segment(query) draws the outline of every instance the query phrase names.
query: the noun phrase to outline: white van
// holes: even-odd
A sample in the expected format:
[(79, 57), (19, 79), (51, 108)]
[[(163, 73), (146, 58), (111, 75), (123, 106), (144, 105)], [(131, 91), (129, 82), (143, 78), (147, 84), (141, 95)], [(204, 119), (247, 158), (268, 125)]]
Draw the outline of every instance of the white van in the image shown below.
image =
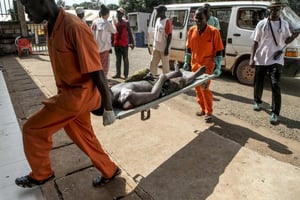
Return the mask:
[[(217, 17), (220, 21), (221, 35), (225, 49), (223, 63), (223, 69), (231, 71), (233, 75), (235, 75), (240, 83), (245, 84), (252, 84), (254, 77), (254, 69), (249, 66), (250, 53), (253, 42), (250, 38), (250, 36), (254, 30), (258, 21), (268, 16), (268, 5), (271, 3), (264, 1), (231, 1), (233, 2), (224, 1), (222, 2), (208, 2), (211, 6), (212, 15)], [(182, 64), (184, 60), (187, 32), (190, 27), (195, 24), (193, 18), (196, 9), (207, 2), (202, 3), (174, 4), (166, 5), (167, 9), (166, 16), (172, 20), (173, 24), (172, 40), (171, 44), (170, 59), (171, 64), (176, 63)], [(284, 74), (286, 75), (293, 76), (300, 75), (300, 37), (299, 37), (286, 47)], [(152, 52), (153, 36), (156, 17), (156, 9), (154, 9), (150, 19), (148, 30), (148, 44), (149, 52)], [(238, 24), (238, 19), (242, 12), (245, 16), (242, 24)]]

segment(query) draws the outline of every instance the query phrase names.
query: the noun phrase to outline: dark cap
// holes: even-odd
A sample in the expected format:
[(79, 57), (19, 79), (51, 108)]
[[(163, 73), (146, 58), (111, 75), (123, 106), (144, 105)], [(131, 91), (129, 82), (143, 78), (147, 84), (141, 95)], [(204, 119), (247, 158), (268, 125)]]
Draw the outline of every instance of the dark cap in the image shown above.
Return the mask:
[(159, 12), (163, 11), (163, 12), (167, 11), (167, 8), (163, 5), (159, 5), (157, 8), (158, 13)]

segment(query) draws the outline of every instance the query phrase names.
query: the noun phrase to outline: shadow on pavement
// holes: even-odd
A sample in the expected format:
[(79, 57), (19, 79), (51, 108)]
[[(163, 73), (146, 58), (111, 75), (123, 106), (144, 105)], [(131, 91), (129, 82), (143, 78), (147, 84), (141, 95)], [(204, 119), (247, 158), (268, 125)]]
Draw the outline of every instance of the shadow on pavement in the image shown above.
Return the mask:
[[(271, 150), (283, 154), (292, 154), (293, 152), (289, 150), (287, 146), (269, 138), (263, 136), (247, 128), (233, 124), (228, 123), (214, 117), (213, 120), (214, 125), (204, 131), (195, 130), (194, 133), (199, 135), (178, 151), (158, 167), (150, 174), (146, 178), (139, 174), (135, 176), (136, 181), (139, 183), (135, 190), (136, 194), (141, 187), (150, 197), (143, 198), (146, 199), (205, 199), (211, 195), (219, 183), (220, 176), (222, 175), (228, 166), (236, 156), (240, 150), (241, 146), (245, 146), (249, 139), (257, 140), (266, 143)], [(226, 138), (234, 141), (238, 143), (229, 142)]]
[(206, 199), (214, 190), (219, 181), (219, 177), (223, 174), (225, 169), (239, 151), (240, 149), (240, 145), (233, 143), (228, 143), (227, 141), (208, 130), (205, 130), (184, 147), (178, 151), (171, 157), (159, 166), (150, 174), (146, 177), (141, 178), (137, 187), (141, 188), (149, 194), (151, 194), (152, 199)]
[(242, 146), (243, 146), (247, 143), (250, 138), (259, 141), (266, 143), (270, 149), (277, 152), (281, 154), (290, 154), (294, 153), (290, 151), (287, 146), (284, 145), (276, 141), (269, 138), (263, 136), (247, 128), (234, 124), (229, 123), (222, 120), (214, 116), (213, 121), (214, 119), (214, 125), (209, 128), (212, 131), (218, 134), (219, 135), (234, 141), (238, 143)]

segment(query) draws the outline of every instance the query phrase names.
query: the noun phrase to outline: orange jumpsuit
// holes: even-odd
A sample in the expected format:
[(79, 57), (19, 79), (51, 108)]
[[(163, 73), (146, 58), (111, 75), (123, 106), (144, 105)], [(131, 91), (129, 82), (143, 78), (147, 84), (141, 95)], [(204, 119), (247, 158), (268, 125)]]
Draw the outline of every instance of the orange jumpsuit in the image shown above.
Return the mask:
[(67, 13), (61, 8), (51, 35), (48, 39), (48, 48), (57, 88), (58, 94), (44, 101), (44, 107), (27, 120), (23, 127), (23, 137), (24, 151), (32, 171), (29, 175), (36, 180), (43, 180), (48, 178), (54, 173), (50, 164), (49, 153), (52, 147), (52, 135), (60, 129), (63, 128), (76, 145), (89, 156), (94, 166), (102, 172), (105, 178), (110, 178), (115, 172), (117, 167), (103, 150), (95, 135), (91, 124), (90, 111), (99, 107), (101, 100), (101, 96), (97, 88), (92, 79), (91, 72), (102, 70), (97, 47), (92, 34), (88, 27), (77, 17)]
[[(192, 55), (191, 61), (192, 71), (195, 71), (201, 67), (206, 65), (206, 71), (205, 73), (209, 74), (213, 73), (215, 67), (214, 58), (216, 55), (217, 51), (221, 51), (224, 49), (222, 41), (219, 30), (212, 26), (208, 25), (207, 26), (204, 32), (200, 35), (198, 31), (196, 24), (190, 28), (188, 34), (186, 47), (191, 49)], [(209, 88), (210, 84), (208, 80), (207, 87), (203, 88), (201, 85), (195, 88), (197, 96), (197, 100), (200, 106), (202, 111), (204, 111), (207, 115), (211, 115), (213, 110), (213, 98), (212, 93)]]

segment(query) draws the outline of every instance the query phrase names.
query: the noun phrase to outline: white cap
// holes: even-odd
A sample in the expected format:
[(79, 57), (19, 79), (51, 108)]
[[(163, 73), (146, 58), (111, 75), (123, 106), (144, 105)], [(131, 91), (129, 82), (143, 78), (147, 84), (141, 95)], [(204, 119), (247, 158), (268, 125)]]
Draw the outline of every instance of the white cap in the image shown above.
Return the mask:
[(121, 7), (120, 7), (116, 10), (119, 12), (123, 14), (125, 14), (125, 10)]
[(84, 8), (82, 7), (77, 7), (76, 10), (76, 14), (80, 14), (84, 13)]

